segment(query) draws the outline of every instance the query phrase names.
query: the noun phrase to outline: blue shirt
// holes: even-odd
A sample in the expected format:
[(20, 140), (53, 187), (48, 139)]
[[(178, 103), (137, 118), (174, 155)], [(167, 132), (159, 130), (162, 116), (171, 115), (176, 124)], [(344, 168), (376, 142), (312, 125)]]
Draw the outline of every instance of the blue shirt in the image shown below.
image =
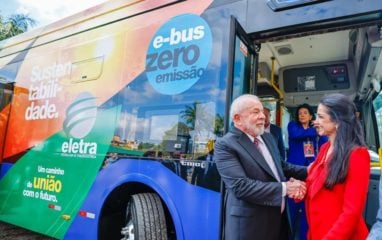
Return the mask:
[[(325, 136), (319, 136), (315, 128), (311, 127), (304, 129), (302, 125), (294, 121), (293, 121), (288, 124), (288, 130), (289, 148), (287, 161), (293, 164), (307, 166), (314, 161), (317, 155), (318, 151), (322, 144), (326, 142), (329, 139)], [(310, 145), (308, 144), (312, 144), (313, 148), (311, 154), (308, 158), (304, 152), (304, 146)]]

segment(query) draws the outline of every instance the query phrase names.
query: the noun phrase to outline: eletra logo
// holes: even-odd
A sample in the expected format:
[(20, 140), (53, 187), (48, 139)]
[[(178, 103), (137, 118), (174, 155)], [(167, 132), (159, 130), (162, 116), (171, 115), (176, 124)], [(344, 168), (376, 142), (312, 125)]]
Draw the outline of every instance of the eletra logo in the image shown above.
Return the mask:
[(63, 124), (64, 130), (67, 136), (71, 136), (78, 139), (82, 138), (89, 134), (93, 127), (94, 126), (97, 114), (97, 107), (95, 97), (91, 93), (87, 92), (83, 92), (77, 96), (73, 102), (68, 108), (66, 112), (66, 118)]
[(210, 28), (206, 21), (197, 15), (189, 14), (183, 14), (175, 17), (171, 19), (160, 28), (153, 37), (147, 52), (146, 63), (146, 71), (148, 79), (153, 88), (162, 94), (173, 95), (181, 93), (185, 91), (191, 87), (200, 79), (204, 72), (210, 59), (212, 48), (212, 36)]
[(85, 142), (82, 138), (86, 137), (91, 131), (94, 127), (97, 115), (97, 107), (95, 97), (91, 93), (87, 92), (83, 92), (78, 96), (68, 108), (66, 112), (66, 118), (63, 124), (64, 131), (68, 137), (70, 137), (69, 141), (62, 142), (61, 150), (63, 155), (68, 156), (75, 157), (73, 156), (81, 157), (94, 158), (97, 153), (97, 142)]

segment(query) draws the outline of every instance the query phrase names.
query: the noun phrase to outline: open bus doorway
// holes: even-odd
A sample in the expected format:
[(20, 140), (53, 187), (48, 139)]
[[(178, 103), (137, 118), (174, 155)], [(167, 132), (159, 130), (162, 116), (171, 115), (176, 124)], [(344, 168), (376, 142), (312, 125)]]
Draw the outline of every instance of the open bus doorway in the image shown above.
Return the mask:
[[(279, 103), (278, 112), (282, 108), (287, 109), (280, 114), (292, 115), (298, 105), (306, 103), (316, 108), (321, 97), (326, 94), (339, 92), (349, 96), (357, 105), (364, 128), (366, 144), (369, 150), (372, 162), (372, 166), (366, 206), (364, 212), (365, 221), (369, 227), (374, 223), (378, 206), (378, 186), (380, 175), (380, 169), (378, 153), (381, 148), (380, 128), (380, 84), (382, 80), (381, 56), (382, 42), (382, 33), (380, 23), (363, 26), (350, 26), (346, 28), (332, 29), (318, 29), (309, 33), (282, 35), (256, 41), (261, 47), (259, 54), (259, 73), (258, 95), (263, 98), (272, 97)], [(286, 146), (288, 149), (287, 122), (282, 121), (277, 124), (282, 127), (286, 142)], [(284, 116), (279, 117), (284, 120)]]

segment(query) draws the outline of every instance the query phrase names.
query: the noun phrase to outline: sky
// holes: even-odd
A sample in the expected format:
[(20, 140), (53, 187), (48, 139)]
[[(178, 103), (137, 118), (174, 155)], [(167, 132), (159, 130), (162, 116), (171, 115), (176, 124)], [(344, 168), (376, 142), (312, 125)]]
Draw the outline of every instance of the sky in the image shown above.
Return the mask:
[(58, 20), (94, 6), (106, 1), (107, 0), (0, 0), (0, 15), (7, 18), (12, 14), (27, 14), (33, 19), (37, 21), (35, 28), (41, 27), (49, 24)]

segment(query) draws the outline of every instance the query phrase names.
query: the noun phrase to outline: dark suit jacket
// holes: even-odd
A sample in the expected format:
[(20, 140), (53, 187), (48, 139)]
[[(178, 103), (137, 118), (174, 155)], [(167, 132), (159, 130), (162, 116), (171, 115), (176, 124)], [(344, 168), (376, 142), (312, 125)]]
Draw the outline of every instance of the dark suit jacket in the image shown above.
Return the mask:
[(272, 124), (270, 124), (270, 132), (274, 137), (277, 143), (278, 148), (281, 156), (282, 160), (285, 160), (285, 148), (283, 139), (282, 135), (282, 131), (281, 128), (276, 125)]
[[(215, 159), (218, 170), (226, 187), (226, 191), (224, 203), (225, 207), (224, 224), (224, 238), (227, 240), (237, 239), (278, 240), (281, 224), (282, 184), (278, 182), (262, 155), (250, 140), (246, 134), (236, 128), (234, 128), (223, 137), (217, 140), (215, 147)], [(306, 167), (292, 165), (280, 159), (277, 146), (272, 135), (268, 133), (264, 133), (262, 137), (273, 158), (280, 177), (281, 181), (285, 181), (290, 177), (304, 180), (307, 174)]]

